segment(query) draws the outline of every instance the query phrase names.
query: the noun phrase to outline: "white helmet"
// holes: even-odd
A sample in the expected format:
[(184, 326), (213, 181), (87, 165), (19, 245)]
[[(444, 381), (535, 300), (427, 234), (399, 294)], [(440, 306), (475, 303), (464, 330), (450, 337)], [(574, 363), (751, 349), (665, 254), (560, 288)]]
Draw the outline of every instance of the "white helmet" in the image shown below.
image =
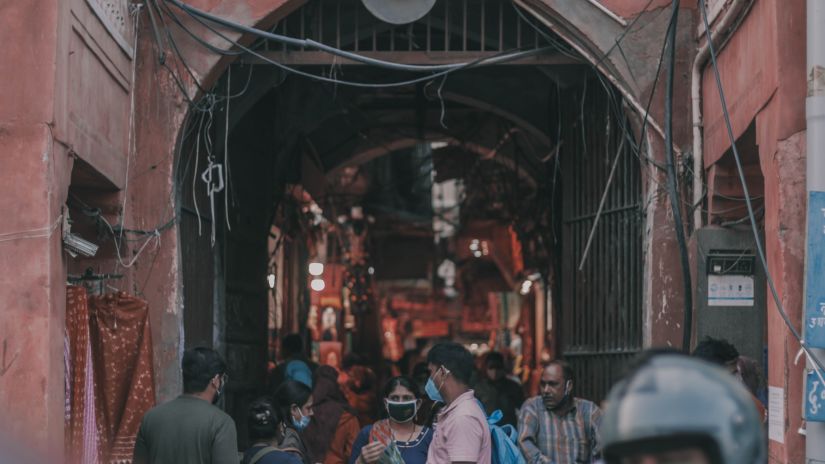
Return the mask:
[(728, 464), (752, 464), (766, 462), (766, 448), (761, 419), (745, 387), (726, 371), (704, 361), (677, 354), (661, 354), (652, 357), (641, 365), (628, 377), (611, 390), (601, 429), (604, 459), (609, 463), (618, 462), (624, 457), (653, 452), (691, 448), (699, 448), (710, 462)]

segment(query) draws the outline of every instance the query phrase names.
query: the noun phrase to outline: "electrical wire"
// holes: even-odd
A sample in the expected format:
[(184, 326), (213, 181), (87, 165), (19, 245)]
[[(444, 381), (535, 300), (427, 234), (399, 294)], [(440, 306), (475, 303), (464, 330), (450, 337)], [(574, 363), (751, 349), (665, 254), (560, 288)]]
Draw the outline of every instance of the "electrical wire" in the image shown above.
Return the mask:
[[(559, 42), (537, 25), (514, 3), (513, 7), (519, 18), (540, 35), (560, 53), (570, 58), (582, 59), (563, 44)], [(595, 63), (585, 62), (590, 66), (606, 93), (611, 109), (619, 120), (624, 120), (624, 112), (616, 100), (612, 87), (604, 79), (598, 67), (611, 51), (612, 47)], [(663, 171), (663, 166), (647, 155), (642, 154), (641, 149), (624, 123), (622, 129), (630, 145), (635, 156), (639, 159), (652, 164)], [(643, 130), (648, 126), (650, 104), (652, 101), (661, 68), (663, 62), (665, 47), (663, 47), (657, 67), (656, 76), (644, 117)], [(646, 132), (642, 130), (641, 139), (646, 141)], [(617, 42), (624, 38), (624, 33)], [(642, 11), (646, 10), (648, 3)], [(637, 17), (641, 15), (641, 11)]]
[(373, 58), (340, 49), (309, 39), (301, 39), (269, 32), (239, 24), (187, 5), (179, 0), (165, 0), (191, 15), (197, 16), (235, 31), (299, 48), (311, 48), (326, 52), (340, 57), (365, 64), (393, 70), (413, 72), (436, 72), (464, 68), (472, 62), (446, 64), (442, 65), (411, 65), (392, 62)]
[(690, 351), (692, 332), (693, 304), (692, 285), (688, 253), (681, 211), (681, 199), (677, 182), (673, 149), (673, 84), (675, 69), (676, 34), (678, 23), (679, 0), (672, 0), (672, 6), (671, 21), (667, 36), (668, 62), (665, 103), (665, 136), (667, 183), (671, 204), (677, 241), (679, 248), (682, 269), (684, 309), (682, 349), (686, 352)]
[(825, 371), (822, 361), (812, 353), (807, 343), (793, 324), (789, 317), (779, 296), (771, 273), (768, 264), (766, 256), (761, 240), (749, 189), (747, 185), (746, 176), (733, 132), (730, 116), (718, 66), (715, 47), (712, 40), (707, 10), (703, 0), (699, 0), (698, 2), (706, 34), (711, 60), (727, 133), (731, 146), (732, 153), (736, 164), (738, 176), (743, 190), (743, 196), (747, 207), (749, 220), (760, 262), (764, 270), (771, 294), (777, 309), (784, 323), (794, 337), (799, 343), (808, 358), (816, 368), (818, 375), (822, 376), (822, 372)]
[[(556, 49), (555, 47), (546, 47), (523, 50), (511, 50), (465, 63), (456, 64), (446, 69), (418, 78), (402, 81), (383, 83), (368, 83), (348, 81), (321, 76), (303, 71), (276, 61), (228, 37), (213, 27), (197, 15), (186, 9), (182, 10), (198, 22), (231, 45), (258, 59), (274, 66), (284, 71), (307, 78), (336, 85), (343, 85), (362, 88), (372, 88), (376, 89), (409, 86), (417, 83), (430, 81), (457, 71), (476, 67), (504, 63), (544, 53)], [(256, 29), (248, 28), (258, 32), (264, 32)], [(174, 2), (175, 0), (165, 0)]]
[(51, 236), (60, 224), (63, 216), (59, 215), (52, 225), (35, 229), (0, 234), (0, 243), (16, 240), (40, 238), (50, 238)]

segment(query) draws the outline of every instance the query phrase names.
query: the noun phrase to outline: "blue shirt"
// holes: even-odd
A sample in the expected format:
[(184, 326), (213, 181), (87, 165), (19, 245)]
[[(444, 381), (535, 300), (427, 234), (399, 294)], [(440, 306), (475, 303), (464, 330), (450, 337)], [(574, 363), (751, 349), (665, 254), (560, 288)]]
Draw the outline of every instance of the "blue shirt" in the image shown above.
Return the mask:
[[(432, 440), (433, 432), (432, 428), (428, 427), (424, 427), (418, 436), (410, 442), (396, 441), (396, 446), (398, 447), (405, 464), (425, 464), (427, 460), (428, 450)], [(362, 448), (369, 443), (369, 437), (372, 429), (372, 425), (368, 425), (360, 431), (353, 444), (352, 453), (349, 460), (349, 464), (354, 464), (361, 453)]]
[[(274, 450), (264, 455), (256, 464), (302, 464), (302, 460), (293, 454), (277, 450)], [(267, 445), (257, 445), (249, 448), (245, 453), (241, 464), (248, 464), (257, 453)]]

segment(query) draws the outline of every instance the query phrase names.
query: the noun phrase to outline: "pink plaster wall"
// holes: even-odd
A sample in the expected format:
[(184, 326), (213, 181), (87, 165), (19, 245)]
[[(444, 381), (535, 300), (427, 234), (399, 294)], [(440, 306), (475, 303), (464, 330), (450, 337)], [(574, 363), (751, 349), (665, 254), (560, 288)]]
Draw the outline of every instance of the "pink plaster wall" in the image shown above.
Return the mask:
[(52, 117), (58, 8), (55, 0), (33, 0), (29, 2), (4, 2), (0, 7), (0, 41), (9, 44), (27, 43), (27, 47), (9, 46), (0, 48), (0, 70), (6, 90), (0, 92), (0, 145), (5, 168), (0, 174), (0, 210), (5, 214), (0, 230), (0, 373), (0, 415), (14, 420), (4, 420), (0, 426), (0, 437), (22, 446), (31, 444), (44, 451), (59, 451), (62, 447), (63, 408), (62, 325), (65, 297), (60, 298), (60, 275), (63, 269), (59, 227), (51, 233), (60, 213), (57, 198), (66, 185), (59, 174), (71, 164), (63, 149), (52, 140), (49, 127)]

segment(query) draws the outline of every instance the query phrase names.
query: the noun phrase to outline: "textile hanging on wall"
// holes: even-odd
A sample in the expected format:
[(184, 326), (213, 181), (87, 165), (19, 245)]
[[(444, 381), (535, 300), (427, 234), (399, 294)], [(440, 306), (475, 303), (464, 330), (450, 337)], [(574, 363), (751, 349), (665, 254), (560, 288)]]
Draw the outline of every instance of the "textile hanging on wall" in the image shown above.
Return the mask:
[(98, 432), (96, 424), (96, 414), (94, 388), (94, 370), (92, 366), (91, 345), (89, 337), (89, 317), (87, 293), (85, 288), (69, 286), (67, 290), (66, 323), (66, 341), (64, 345), (66, 365), (66, 429), (65, 454), (67, 463), (97, 464), (99, 460)]
[(94, 365), (97, 417), (103, 449), (104, 463), (131, 463), (137, 433), (143, 416), (155, 403), (152, 346), (147, 302), (125, 293), (89, 297), (90, 327)]

